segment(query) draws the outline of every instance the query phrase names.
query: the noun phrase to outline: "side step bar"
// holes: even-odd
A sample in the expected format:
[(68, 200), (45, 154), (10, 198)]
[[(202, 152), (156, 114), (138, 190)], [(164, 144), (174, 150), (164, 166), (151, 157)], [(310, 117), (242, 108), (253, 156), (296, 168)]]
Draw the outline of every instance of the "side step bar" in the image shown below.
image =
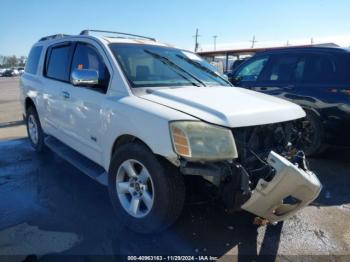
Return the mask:
[(58, 139), (49, 136), (45, 138), (45, 142), (46, 146), (60, 157), (68, 162), (76, 168), (101, 184), (107, 186), (108, 184), (108, 175), (103, 168), (87, 158), (58, 140)]

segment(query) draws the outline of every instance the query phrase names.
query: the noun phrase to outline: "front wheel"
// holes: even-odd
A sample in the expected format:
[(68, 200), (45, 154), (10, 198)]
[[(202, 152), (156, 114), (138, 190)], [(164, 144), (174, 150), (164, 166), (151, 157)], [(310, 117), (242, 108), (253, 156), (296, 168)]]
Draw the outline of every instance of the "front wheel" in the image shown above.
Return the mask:
[(128, 143), (118, 148), (114, 154), (109, 171), (109, 192), (112, 204), (117, 214), (117, 219), (122, 223), (132, 230), (139, 233), (149, 233), (160, 232), (175, 222), (182, 210), (185, 196), (185, 190), (183, 178), (179, 172), (169, 163), (165, 160), (157, 158), (147, 147), (140, 143)]

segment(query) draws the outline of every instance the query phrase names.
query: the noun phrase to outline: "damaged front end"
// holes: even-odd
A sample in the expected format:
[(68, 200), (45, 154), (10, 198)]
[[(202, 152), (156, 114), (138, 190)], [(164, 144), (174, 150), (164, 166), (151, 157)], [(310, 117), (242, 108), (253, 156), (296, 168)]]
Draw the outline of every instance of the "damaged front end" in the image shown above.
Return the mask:
[(309, 169), (303, 152), (298, 150), (300, 137), (294, 122), (289, 122), (257, 126), (236, 128), (232, 130), (238, 152), (238, 158), (232, 161), (224, 161), (213, 163), (196, 163), (183, 161), (180, 168), (183, 174), (192, 175), (200, 175), (218, 187), (221, 196), (227, 207), (232, 210), (244, 209), (272, 223), (286, 219), (311, 202), (319, 195), (322, 187), (316, 175)]

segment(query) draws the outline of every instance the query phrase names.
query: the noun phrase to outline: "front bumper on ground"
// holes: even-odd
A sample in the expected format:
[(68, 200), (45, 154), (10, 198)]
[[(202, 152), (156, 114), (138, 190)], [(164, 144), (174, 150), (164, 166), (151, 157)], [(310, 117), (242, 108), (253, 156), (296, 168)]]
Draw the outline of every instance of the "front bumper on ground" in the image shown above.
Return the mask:
[[(316, 175), (310, 171), (305, 171), (299, 168), (280, 155), (272, 151), (271, 151), (268, 158), (268, 162), (276, 171), (274, 178), (268, 182), (262, 179), (259, 180), (257, 185), (248, 201), (242, 205), (242, 209), (243, 209), (260, 217), (266, 219), (271, 223), (277, 222), (288, 218), (317, 198), (321, 190), (322, 186)], [(293, 199), (293, 203), (286, 203), (289, 199)]]

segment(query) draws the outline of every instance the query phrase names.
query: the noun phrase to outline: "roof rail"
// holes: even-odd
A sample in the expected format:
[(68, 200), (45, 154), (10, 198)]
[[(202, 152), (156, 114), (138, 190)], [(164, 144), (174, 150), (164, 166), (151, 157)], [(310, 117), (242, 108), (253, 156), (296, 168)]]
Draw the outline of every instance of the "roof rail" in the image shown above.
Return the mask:
[(130, 36), (135, 38), (148, 39), (146, 40), (156, 41), (156, 39), (154, 38), (144, 36), (133, 34), (118, 32), (109, 31), (99, 30), (84, 30), (79, 34), (82, 35), (90, 35), (90, 32), (103, 33), (113, 34), (125, 36)]
[(47, 37), (43, 37), (38, 41), (40, 42), (48, 40), (57, 39), (67, 37), (71, 35), (61, 34), (54, 34), (56, 35), (45, 36)]

